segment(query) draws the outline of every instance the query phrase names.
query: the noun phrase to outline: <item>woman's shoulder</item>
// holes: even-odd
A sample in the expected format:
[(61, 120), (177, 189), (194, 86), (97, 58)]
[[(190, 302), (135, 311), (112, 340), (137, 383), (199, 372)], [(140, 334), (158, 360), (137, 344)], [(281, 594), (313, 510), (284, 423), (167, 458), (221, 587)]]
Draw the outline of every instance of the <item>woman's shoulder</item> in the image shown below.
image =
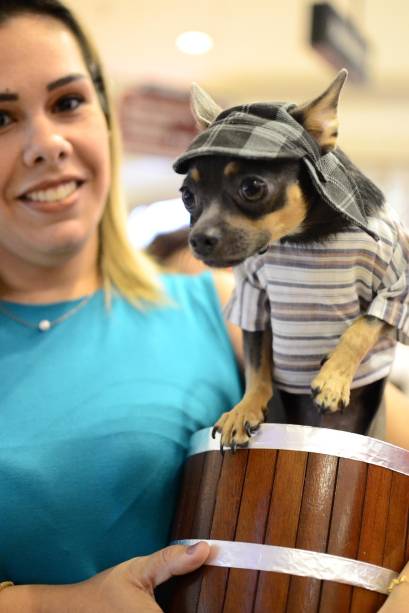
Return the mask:
[(174, 273), (162, 273), (161, 279), (166, 295), (170, 301), (180, 306), (187, 308), (193, 308), (200, 305), (204, 308), (216, 308), (220, 311), (220, 304), (213, 274), (209, 270), (202, 273), (193, 275)]
[(227, 334), (222, 309), (222, 304), (216, 286), (212, 272), (207, 271), (193, 275), (188, 275), (176, 273), (164, 273), (161, 278), (168, 302), (164, 309), (159, 309), (167, 319), (180, 320), (187, 331), (193, 329), (208, 330), (217, 331), (223, 335)]
[(237, 358), (241, 363), (242, 357), (242, 341), (241, 330), (236, 326), (224, 320), (223, 309), (227, 304), (231, 297), (235, 284), (233, 273), (229, 270), (213, 270), (194, 275), (167, 274), (162, 277), (168, 297), (181, 307), (186, 320), (192, 320), (202, 329), (211, 330), (230, 344), (231, 343)]

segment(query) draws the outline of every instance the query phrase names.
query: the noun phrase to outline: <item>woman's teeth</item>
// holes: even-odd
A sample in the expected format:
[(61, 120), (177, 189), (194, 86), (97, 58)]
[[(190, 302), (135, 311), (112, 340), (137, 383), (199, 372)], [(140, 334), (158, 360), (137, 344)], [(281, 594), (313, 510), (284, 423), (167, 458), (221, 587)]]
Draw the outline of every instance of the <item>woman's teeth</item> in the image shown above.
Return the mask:
[(77, 188), (77, 181), (71, 181), (61, 185), (56, 188), (52, 188), (44, 190), (32, 191), (25, 195), (25, 199), (32, 201), (41, 202), (55, 202), (60, 201), (66, 198), (74, 192)]

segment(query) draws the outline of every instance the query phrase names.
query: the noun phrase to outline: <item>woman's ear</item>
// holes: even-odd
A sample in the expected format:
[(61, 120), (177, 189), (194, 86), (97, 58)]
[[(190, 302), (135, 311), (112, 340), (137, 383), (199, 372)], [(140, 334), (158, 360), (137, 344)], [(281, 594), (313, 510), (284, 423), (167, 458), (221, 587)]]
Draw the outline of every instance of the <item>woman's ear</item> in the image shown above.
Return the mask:
[(348, 74), (346, 69), (342, 69), (337, 75), (335, 79), (325, 91), (317, 98), (294, 108), (289, 113), (300, 123), (319, 144), (323, 153), (331, 150), (335, 148), (338, 134), (338, 124), (337, 109), (340, 93)]
[(206, 129), (222, 111), (222, 110), (206, 92), (197, 84), (193, 82), (191, 90), (191, 106), (192, 112), (200, 129)]

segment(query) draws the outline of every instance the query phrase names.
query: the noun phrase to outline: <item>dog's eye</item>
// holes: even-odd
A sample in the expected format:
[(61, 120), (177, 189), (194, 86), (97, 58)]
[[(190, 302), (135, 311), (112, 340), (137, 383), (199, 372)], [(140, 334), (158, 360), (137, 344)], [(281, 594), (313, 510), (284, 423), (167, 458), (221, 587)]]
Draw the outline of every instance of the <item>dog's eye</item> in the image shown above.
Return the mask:
[(194, 209), (195, 201), (194, 195), (188, 188), (184, 187), (182, 188), (181, 189), (181, 194), (182, 200), (188, 212), (190, 212)]
[(252, 201), (261, 199), (266, 193), (266, 184), (261, 180), (255, 177), (248, 177), (243, 180), (240, 186), (239, 191), (240, 194), (245, 200)]

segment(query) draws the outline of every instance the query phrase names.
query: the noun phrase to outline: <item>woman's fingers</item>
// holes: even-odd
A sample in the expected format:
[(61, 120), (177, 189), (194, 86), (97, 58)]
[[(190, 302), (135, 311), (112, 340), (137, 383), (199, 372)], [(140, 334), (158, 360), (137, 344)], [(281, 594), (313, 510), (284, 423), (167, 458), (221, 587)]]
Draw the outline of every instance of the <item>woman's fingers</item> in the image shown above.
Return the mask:
[(135, 558), (132, 562), (132, 577), (142, 588), (152, 593), (155, 587), (172, 577), (176, 575), (182, 575), (193, 571), (200, 567), (206, 560), (210, 552), (210, 546), (205, 542), (200, 542), (190, 548), (182, 545), (173, 545), (158, 551), (148, 556), (140, 558)]

